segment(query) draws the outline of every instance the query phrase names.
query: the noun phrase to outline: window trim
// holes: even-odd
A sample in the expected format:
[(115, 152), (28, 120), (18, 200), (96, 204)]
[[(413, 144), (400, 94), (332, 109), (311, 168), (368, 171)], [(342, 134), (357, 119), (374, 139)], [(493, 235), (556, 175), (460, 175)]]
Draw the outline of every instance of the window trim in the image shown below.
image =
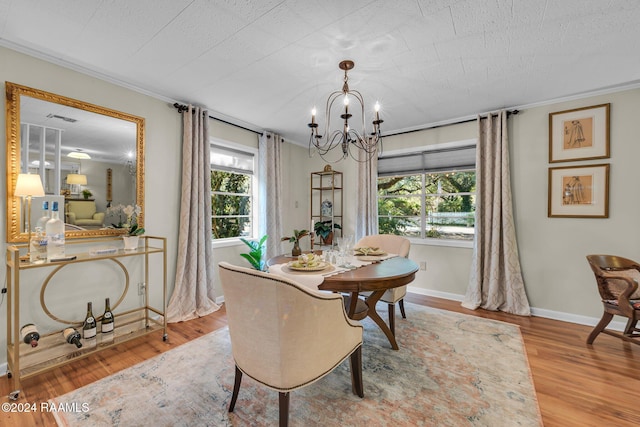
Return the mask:
[[(473, 144), (477, 146), (477, 138), (470, 139), (413, 147), (394, 150), (386, 150), (378, 157), (394, 156), (427, 151), (447, 149), (452, 149)], [(407, 238), (411, 243), (417, 245), (450, 247), (467, 248), (473, 248), (475, 241), (475, 235), (473, 240), (460, 240), (436, 238), (430, 238), (428, 237), (422, 238), (402, 236)], [(426, 209), (422, 203), (421, 210)], [(424, 196), (424, 181), (422, 196)], [(477, 172), (477, 167), (473, 170)], [(421, 212), (422, 216), (426, 212)], [(376, 201), (377, 204), (377, 196)]]
[[(252, 224), (252, 235), (244, 237), (249, 240), (256, 239), (259, 234), (259, 213), (257, 208), (259, 201), (258, 176), (259, 176), (259, 162), (258, 160), (259, 150), (253, 147), (214, 137), (209, 137), (209, 146), (216, 145), (232, 150), (243, 152), (252, 153), (254, 158), (254, 166), (251, 178), (251, 190), (252, 212), (251, 218)], [(242, 245), (240, 237), (233, 237), (221, 239), (212, 239), (212, 248), (219, 248)], [(211, 167), (212, 170), (223, 170)], [(235, 173), (241, 173), (239, 171)]]

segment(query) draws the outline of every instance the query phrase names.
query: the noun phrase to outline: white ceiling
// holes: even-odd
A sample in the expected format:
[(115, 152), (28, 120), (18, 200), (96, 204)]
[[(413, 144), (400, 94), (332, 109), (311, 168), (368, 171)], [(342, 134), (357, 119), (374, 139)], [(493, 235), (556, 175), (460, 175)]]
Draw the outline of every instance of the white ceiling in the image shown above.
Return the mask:
[(349, 75), (351, 88), (363, 92), (369, 115), (376, 100), (382, 104), (383, 134), (419, 128), (505, 107), (524, 106), (606, 88), (630, 85), (640, 81), (640, 0), (260, 0), (93, 0), (0, 0), (0, 44), (37, 54), (166, 99), (205, 106), (217, 117), (253, 128), (272, 130), (295, 142), (307, 143), (311, 107), (323, 110), (328, 93), (340, 89), (343, 75), (336, 65), (343, 59), (355, 60), (356, 67)]

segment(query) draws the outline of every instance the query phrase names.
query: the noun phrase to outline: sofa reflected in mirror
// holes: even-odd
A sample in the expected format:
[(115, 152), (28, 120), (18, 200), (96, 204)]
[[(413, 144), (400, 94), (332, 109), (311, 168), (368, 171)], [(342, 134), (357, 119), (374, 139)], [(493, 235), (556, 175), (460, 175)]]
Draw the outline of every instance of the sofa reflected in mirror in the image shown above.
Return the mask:
[(66, 223), (80, 227), (84, 229), (101, 228), (104, 226), (105, 212), (97, 212), (95, 200), (68, 200), (65, 205), (65, 221)]

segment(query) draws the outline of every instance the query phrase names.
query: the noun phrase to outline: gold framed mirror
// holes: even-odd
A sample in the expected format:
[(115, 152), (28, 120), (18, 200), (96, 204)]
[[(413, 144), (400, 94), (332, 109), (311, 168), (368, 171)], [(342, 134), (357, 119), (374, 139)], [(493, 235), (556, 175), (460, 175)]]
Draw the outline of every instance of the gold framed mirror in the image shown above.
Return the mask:
[[(144, 118), (59, 95), (12, 83), (6, 81), (6, 107), (7, 209), (6, 222), (7, 242), (26, 242), (28, 238), (28, 224), (33, 228), (34, 220), (40, 217), (43, 200), (59, 200), (61, 218), (65, 221), (67, 239), (89, 238), (124, 234), (126, 230), (117, 227), (123, 220), (112, 208), (121, 205), (138, 205), (142, 209), (137, 219), (139, 227), (144, 227)], [(26, 218), (28, 210), (24, 199), (14, 194), (19, 173), (34, 173), (40, 175), (45, 192), (45, 197), (32, 197), (32, 218)], [(74, 203), (105, 214), (91, 217), (99, 219), (79, 225), (67, 209), (71, 209)]]

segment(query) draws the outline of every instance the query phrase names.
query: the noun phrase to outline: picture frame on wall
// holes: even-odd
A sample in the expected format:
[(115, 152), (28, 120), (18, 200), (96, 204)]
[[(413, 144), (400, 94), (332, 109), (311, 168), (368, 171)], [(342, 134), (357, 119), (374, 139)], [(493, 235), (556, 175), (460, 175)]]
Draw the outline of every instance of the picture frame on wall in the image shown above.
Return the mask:
[(557, 112), (549, 114), (549, 163), (606, 158), (610, 157), (610, 143), (609, 139), (610, 127), (609, 123), (610, 109), (610, 103)]
[(558, 167), (549, 168), (548, 183), (548, 217), (585, 218), (609, 218), (609, 180), (610, 164), (598, 164), (596, 165), (589, 165)]

